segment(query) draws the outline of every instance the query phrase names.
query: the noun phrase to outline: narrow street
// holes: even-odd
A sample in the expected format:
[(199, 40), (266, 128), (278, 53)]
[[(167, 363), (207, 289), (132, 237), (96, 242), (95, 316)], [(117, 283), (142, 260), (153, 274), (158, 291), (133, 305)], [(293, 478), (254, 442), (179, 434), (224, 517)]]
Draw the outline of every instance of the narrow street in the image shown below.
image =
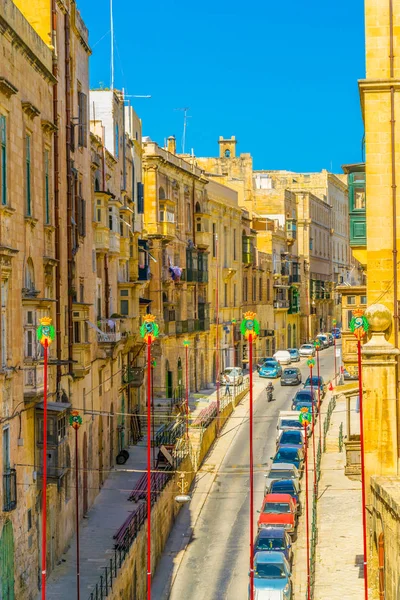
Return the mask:
[[(247, 598), (249, 552), (249, 498), (248, 399), (246, 399), (227, 423), (219, 440), (197, 476), (191, 504), (182, 510), (171, 533), (153, 582), (154, 595), (159, 600), (172, 599), (220, 600), (224, 599), (241, 600)], [(255, 484), (255, 519), (263, 498), (264, 486), (264, 476), (275, 450), (277, 416), (280, 410), (289, 410), (290, 400), (299, 387), (281, 387), (279, 380), (274, 381), (276, 401), (266, 404), (265, 386), (268, 380), (261, 380), (255, 372), (254, 441)], [(326, 381), (332, 378), (334, 370), (334, 352), (332, 348), (320, 352), (321, 374)], [(299, 364), (302, 371), (304, 381), (308, 374), (307, 362), (303, 358)], [(213, 477), (203, 473), (214, 469)], [(179, 539), (189, 542), (185, 549)]]

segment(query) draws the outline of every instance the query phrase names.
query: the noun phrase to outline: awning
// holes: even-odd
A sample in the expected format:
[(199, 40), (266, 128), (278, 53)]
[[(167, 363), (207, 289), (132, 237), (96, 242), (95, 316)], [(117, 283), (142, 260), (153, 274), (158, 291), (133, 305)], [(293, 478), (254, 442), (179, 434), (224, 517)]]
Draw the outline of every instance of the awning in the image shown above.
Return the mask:
[(152, 301), (152, 300), (145, 298), (139, 298), (139, 304), (147, 305), (151, 303)]
[[(47, 408), (49, 411), (56, 412), (62, 412), (66, 411), (72, 407), (71, 403), (59, 402), (47, 402)], [(44, 402), (42, 401), (36, 405), (36, 409), (44, 410)]]

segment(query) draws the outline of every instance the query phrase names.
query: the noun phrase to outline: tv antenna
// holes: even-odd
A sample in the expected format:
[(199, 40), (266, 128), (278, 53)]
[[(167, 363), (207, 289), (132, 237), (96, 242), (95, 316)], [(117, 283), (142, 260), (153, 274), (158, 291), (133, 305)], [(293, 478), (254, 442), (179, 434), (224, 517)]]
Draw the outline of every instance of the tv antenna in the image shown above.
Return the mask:
[(114, 88), (114, 34), (113, 11), (113, 0), (110, 0), (110, 23), (111, 45), (111, 51), (110, 55), (111, 71), (110, 79), (111, 79), (110, 85), (110, 89), (113, 90)]
[(187, 115), (189, 114), (187, 114), (190, 109), (190, 107), (183, 107), (181, 108), (177, 108), (174, 110), (179, 111), (180, 111), (184, 113), (183, 127), (182, 144), (182, 154), (186, 153), (185, 152), (186, 133), (187, 125), (187, 119), (192, 117)]

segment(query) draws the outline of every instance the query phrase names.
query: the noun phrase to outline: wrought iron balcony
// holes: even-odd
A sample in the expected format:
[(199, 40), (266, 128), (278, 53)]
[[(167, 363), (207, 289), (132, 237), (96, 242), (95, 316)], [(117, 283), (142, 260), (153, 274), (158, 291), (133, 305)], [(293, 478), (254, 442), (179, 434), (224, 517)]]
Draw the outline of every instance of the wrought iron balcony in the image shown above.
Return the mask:
[(3, 511), (7, 512), (11, 511), (15, 509), (17, 505), (17, 496), (16, 473), (16, 469), (8, 469), (3, 475)]
[(287, 300), (274, 300), (273, 305), (274, 309), (285, 309), (289, 308), (289, 301)]

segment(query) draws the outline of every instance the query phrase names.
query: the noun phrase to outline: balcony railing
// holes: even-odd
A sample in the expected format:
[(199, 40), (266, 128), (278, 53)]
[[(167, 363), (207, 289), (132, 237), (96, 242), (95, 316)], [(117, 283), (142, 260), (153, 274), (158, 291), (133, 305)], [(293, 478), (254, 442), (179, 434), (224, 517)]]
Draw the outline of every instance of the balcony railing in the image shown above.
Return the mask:
[[(120, 325), (119, 321), (110, 319), (98, 321), (97, 326), (100, 331), (97, 332), (98, 336), (98, 343), (116, 343), (121, 340), (121, 336)], [(113, 325), (110, 324), (113, 323)]]
[(208, 271), (200, 271), (199, 269), (198, 274), (198, 282), (201, 283), (208, 283)]
[(284, 276), (289, 276), (289, 266), (287, 265), (282, 265), (281, 268), (281, 275)]
[(204, 318), (206, 319), (200, 319), (197, 321), (198, 325), (198, 329), (195, 330), (202, 331), (208, 331), (210, 328), (210, 319), (208, 318)]
[(3, 475), (3, 511), (7, 512), (11, 511), (15, 509), (17, 505), (17, 496), (16, 473), (16, 469), (8, 469)]
[(273, 305), (274, 308), (277, 309), (284, 309), (289, 308), (289, 301), (287, 300), (274, 300)]
[(139, 387), (143, 384), (144, 376), (144, 369), (141, 367), (125, 367), (123, 371), (122, 370), (122, 375), (121, 379), (123, 384), (130, 384), (134, 387)]
[(196, 283), (198, 280), (198, 271), (197, 269), (187, 268), (186, 271), (186, 281), (189, 283)]
[(184, 321), (176, 321), (176, 334), (180, 334), (187, 333), (188, 331), (188, 321), (186, 320)]

